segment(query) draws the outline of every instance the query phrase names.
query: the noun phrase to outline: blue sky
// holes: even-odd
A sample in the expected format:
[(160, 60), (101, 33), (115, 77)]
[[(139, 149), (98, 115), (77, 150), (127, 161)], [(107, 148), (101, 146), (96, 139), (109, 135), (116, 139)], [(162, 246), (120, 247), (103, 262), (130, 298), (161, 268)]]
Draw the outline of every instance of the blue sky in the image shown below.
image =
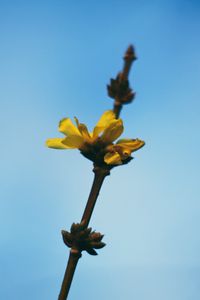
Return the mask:
[(107, 97), (106, 84), (121, 69), (123, 53), (130, 43), (135, 45), (138, 59), (135, 63), (130, 76), (131, 85), (137, 93), (134, 103), (123, 108), (122, 116), (125, 126), (124, 137), (140, 138), (146, 141), (145, 147), (135, 154), (135, 160), (128, 165), (114, 170), (103, 186), (91, 223), (93, 228), (105, 234), (106, 247), (94, 258), (85, 254), (78, 265), (69, 299), (93, 299), (182, 300), (199, 300), (200, 254), (199, 154), (200, 72), (200, 42), (199, 38), (200, 24), (200, 4), (196, 1), (117, 1), (17, 1), (4, 1), (0, 0), (0, 98), (1, 102), (0, 119), (2, 144), (1, 148), (0, 255), (0, 277), (1, 281), (0, 298), (8, 300), (15, 299), (43, 300), (55, 300), (58, 294), (69, 252), (62, 242), (60, 230), (69, 228), (72, 222), (79, 221), (89, 192), (93, 176), (91, 164), (76, 151), (58, 151), (44, 148), (46, 138), (59, 136), (57, 129), (58, 121), (66, 116), (76, 116), (92, 128), (103, 111), (112, 108), (112, 100)]

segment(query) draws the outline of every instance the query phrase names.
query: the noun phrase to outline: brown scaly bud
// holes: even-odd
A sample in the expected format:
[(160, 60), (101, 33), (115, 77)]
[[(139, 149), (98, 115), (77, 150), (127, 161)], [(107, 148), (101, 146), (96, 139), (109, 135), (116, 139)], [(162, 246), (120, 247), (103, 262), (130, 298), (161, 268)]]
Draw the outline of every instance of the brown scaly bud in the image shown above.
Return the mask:
[(97, 252), (93, 249), (99, 249), (103, 248), (106, 244), (102, 242), (103, 236), (102, 234), (98, 232), (92, 231), (92, 228), (88, 228), (85, 224), (84, 220), (83, 222), (79, 223), (73, 223), (71, 227), (70, 232), (63, 230), (62, 231), (62, 235), (64, 243), (70, 248), (71, 248), (72, 252), (78, 252), (80, 253), (85, 250), (87, 252), (92, 255), (97, 255)]
[(133, 45), (130, 45), (127, 50), (124, 56), (124, 60), (127, 61), (133, 61), (137, 59)]
[(127, 104), (132, 102), (135, 96), (135, 94), (129, 86), (129, 80), (123, 77), (123, 73), (119, 73), (116, 78), (117, 79), (111, 79), (110, 84), (111, 85), (107, 85), (108, 94), (110, 97), (114, 99), (118, 102), (122, 104)]
[(134, 48), (131, 44), (127, 50), (124, 56), (124, 63), (123, 70), (119, 73), (115, 79), (111, 79), (110, 83), (107, 87), (109, 97), (115, 99), (115, 104), (120, 105), (127, 104), (132, 102), (135, 96), (135, 94), (132, 90), (129, 85), (128, 77), (133, 61), (136, 60), (136, 56)]

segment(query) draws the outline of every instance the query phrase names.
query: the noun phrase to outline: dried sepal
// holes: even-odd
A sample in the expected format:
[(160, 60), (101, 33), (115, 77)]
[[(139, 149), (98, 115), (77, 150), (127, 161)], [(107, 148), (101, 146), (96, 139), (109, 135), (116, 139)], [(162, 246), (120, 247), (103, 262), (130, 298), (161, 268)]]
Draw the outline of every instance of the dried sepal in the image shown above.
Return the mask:
[(64, 230), (61, 231), (64, 243), (70, 248), (72, 247), (73, 242), (73, 238), (71, 234), (71, 233), (68, 232)]

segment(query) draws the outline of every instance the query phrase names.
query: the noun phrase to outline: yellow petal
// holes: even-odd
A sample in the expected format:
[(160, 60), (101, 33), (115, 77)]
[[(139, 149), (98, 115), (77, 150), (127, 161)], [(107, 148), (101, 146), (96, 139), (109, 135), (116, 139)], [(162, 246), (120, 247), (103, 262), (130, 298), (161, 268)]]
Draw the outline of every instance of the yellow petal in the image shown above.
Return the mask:
[(120, 140), (115, 144), (118, 145), (124, 148), (130, 149), (132, 152), (137, 150), (144, 146), (145, 142), (141, 140), (137, 139), (122, 139)]
[(123, 159), (124, 159), (130, 156), (131, 154), (131, 150), (128, 148), (124, 148), (122, 149), (122, 153)]
[(78, 129), (80, 133), (83, 137), (84, 139), (89, 140), (91, 139), (91, 136), (88, 130), (86, 125), (82, 123), (79, 123), (78, 119), (76, 117), (73, 119), (75, 119)]
[(112, 120), (108, 126), (105, 129), (101, 137), (102, 140), (107, 143), (111, 143), (115, 140), (122, 134), (123, 130), (123, 123), (121, 119), (114, 119), (116, 120)]
[(62, 119), (59, 124), (59, 131), (63, 133), (68, 136), (74, 135), (81, 136), (81, 135), (78, 129), (72, 122), (70, 118), (64, 118), (66, 119)]
[(106, 164), (113, 165), (117, 165), (122, 164), (121, 158), (119, 154), (116, 152), (111, 152), (113, 153), (108, 152), (104, 157), (104, 161)]
[(117, 152), (118, 152), (121, 157), (122, 160), (124, 160), (130, 156), (131, 156), (131, 152), (132, 152), (130, 148), (123, 146), (121, 145), (123, 144), (116, 144), (112, 146), (112, 149)]
[(113, 111), (112, 110), (108, 110), (107, 112), (106, 110), (99, 120), (96, 125), (93, 131), (93, 137), (97, 137), (105, 128), (110, 122), (111, 121), (115, 119), (116, 119), (116, 117)]
[(78, 118), (76, 117), (74, 117), (75, 123), (76, 121), (76, 126), (78, 127), (80, 123), (79, 122)]
[(48, 139), (46, 142), (47, 147), (57, 149), (67, 149), (70, 147), (68, 147), (62, 143), (63, 139), (64, 138), (50, 138), (52, 139)]
[(91, 137), (86, 125), (81, 123), (78, 128), (80, 132), (84, 139), (89, 140), (91, 139)]
[(71, 135), (67, 137), (63, 139), (62, 138), (62, 143), (69, 148), (74, 149), (80, 149), (83, 144), (84, 140), (82, 136), (72, 135)]

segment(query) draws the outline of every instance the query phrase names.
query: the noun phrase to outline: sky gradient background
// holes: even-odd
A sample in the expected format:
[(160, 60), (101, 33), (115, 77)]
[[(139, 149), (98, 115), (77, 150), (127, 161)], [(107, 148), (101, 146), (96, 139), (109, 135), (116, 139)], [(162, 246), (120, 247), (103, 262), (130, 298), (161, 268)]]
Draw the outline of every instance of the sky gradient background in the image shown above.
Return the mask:
[(131, 73), (130, 79), (131, 85), (138, 94), (134, 103), (123, 108), (122, 116), (125, 126), (124, 137), (140, 138), (146, 141), (146, 146), (135, 154), (135, 160), (125, 167), (116, 168), (106, 180), (101, 192), (91, 223), (92, 228), (105, 234), (104, 240), (108, 245), (94, 258), (84, 253), (78, 266), (69, 299), (122, 300), (198, 300), (200, 292), (200, 239), (199, 235), (200, 217), (199, 187), (200, 169), (199, 149), (200, 103), (200, 6), (199, 1), (173, 0), (169, 1), (104, 1), (72, 1), (64, 0), (6, 1), (0, 0), (0, 115), (1, 140), (0, 239), (0, 299), (11, 300), (56, 300), (58, 295), (68, 257), (68, 251), (63, 244), (60, 231), (69, 228), (72, 222), (80, 220), (93, 178), (92, 165), (76, 151), (58, 151), (45, 148), (44, 143), (47, 138), (60, 136), (57, 130), (58, 121), (66, 116), (76, 116), (92, 128), (103, 111), (112, 108), (112, 100), (107, 97), (106, 84), (122, 68), (122, 57), (127, 46), (131, 43), (135, 45), (138, 58)]

